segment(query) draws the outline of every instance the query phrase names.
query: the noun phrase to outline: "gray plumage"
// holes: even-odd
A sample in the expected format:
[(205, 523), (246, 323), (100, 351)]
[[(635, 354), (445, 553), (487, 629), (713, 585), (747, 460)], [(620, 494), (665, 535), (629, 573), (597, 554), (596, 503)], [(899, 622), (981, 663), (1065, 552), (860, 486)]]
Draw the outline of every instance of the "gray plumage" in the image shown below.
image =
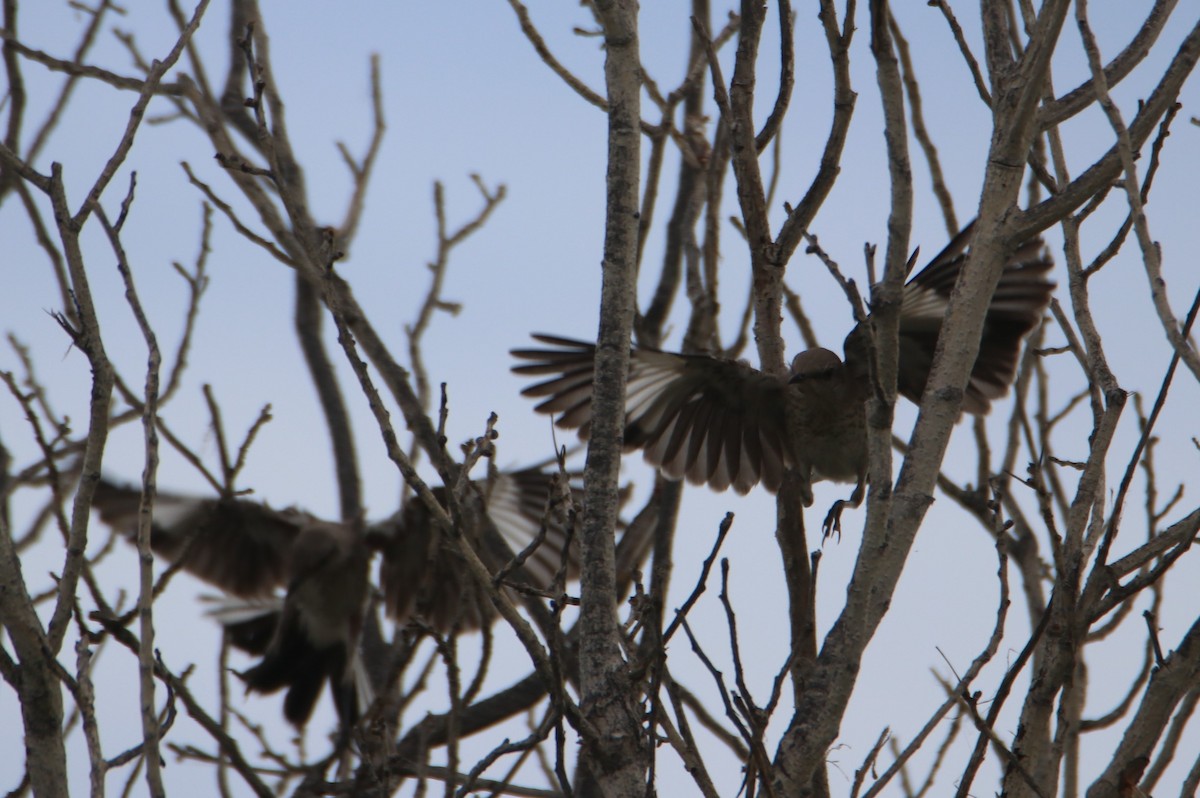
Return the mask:
[[(305, 725), (327, 679), (342, 723), (353, 724), (359, 711), (355, 687), (355, 661), (369, 596), (369, 564), (373, 551), (380, 551), (379, 581), (387, 614), (398, 623), (419, 622), (445, 634), (477, 629), (492, 622), (496, 614), (490, 600), (466, 571), (461, 558), (422, 502), (411, 499), (392, 518), (367, 526), (326, 521), (296, 509), (277, 510), (247, 499), (209, 498), (159, 493), (155, 502), (150, 544), (156, 553), (203, 580), (244, 601), (236, 611), (223, 610), (232, 643), (263, 659), (240, 675), (250, 691), (270, 693), (287, 688), (283, 713), (296, 726)], [(542, 541), (507, 578), (547, 590), (561, 568), (569, 577), (578, 571), (577, 547), (568, 545), (566, 494), (582, 505), (582, 491), (561, 475), (528, 468), (471, 483), (467, 511), (476, 528), (468, 535), (490, 571), (498, 573), (542, 534)], [(102, 521), (131, 538), (136, 535), (141, 491), (101, 480), (92, 501)], [(435, 496), (445, 503), (445, 488), (435, 488)], [(281, 604), (269, 600), (286, 590)]]
[[(820, 479), (863, 484), (866, 469), (865, 400), (869, 393), (868, 330), (858, 324), (844, 341), (844, 360), (828, 349), (813, 348), (794, 357), (788, 378), (779, 378), (732, 360), (635, 348), (631, 354), (627, 386), (624, 442), (627, 449), (642, 449), (646, 461), (660, 468), (668, 477), (745, 493), (760, 482), (770, 491), (778, 490), (786, 467), (798, 469), (805, 485)], [(1013, 382), (1022, 339), (1039, 324), (1054, 285), (1048, 278), (1052, 265), (1040, 238), (1019, 246), (1007, 263), (987, 312), (979, 353), (964, 393), (963, 411), (984, 414)], [(899, 324), (898, 391), (918, 403), (927, 381), (951, 291), (966, 260), (973, 225), (966, 228), (904, 287)], [(544, 379), (522, 390), (523, 395), (542, 399), (535, 409), (557, 417), (557, 425), (587, 437), (590, 432), (594, 347), (591, 343), (536, 333), (533, 337), (550, 348), (514, 349), (512, 354), (523, 363), (512, 368), (515, 373)]]

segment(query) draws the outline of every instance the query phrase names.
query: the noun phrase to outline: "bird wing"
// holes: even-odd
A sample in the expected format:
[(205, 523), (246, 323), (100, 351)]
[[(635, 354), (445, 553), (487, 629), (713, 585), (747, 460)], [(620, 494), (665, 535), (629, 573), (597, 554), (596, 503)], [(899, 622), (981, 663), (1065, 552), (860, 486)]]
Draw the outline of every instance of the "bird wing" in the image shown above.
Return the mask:
[[(643, 448), (645, 460), (661, 468), (668, 477), (723, 490), (731, 486), (743, 495), (761, 480), (769, 490), (778, 490), (785, 464), (793, 461), (786, 433), (784, 382), (741, 363), (702, 355), (685, 355), (638, 348), (632, 351), (627, 384), (625, 448)], [(557, 426), (577, 430), (584, 439), (590, 433), (594, 346), (590, 343), (546, 335), (532, 337), (556, 348), (512, 350), (514, 357), (531, 362), (513, 367), (516, 374), (552, 377), (523, 390), (525, 396), (548, 397), (535, 408), (540, 412), (559, 415)]]
[[(583, 490), (576, 474), (532, 468), (500, 472), (472, 483), (468, 501), (462, 505), (463, 532), (493, 576), (503, 573), (505, 583), (525, 584), (542, 591), (550, 587), (563, 567), (568, 580), (578, 575), (580, 565), (578, 541), (567, 534), (572, 520), (567, 511), (567, 490), (577, 513), (583, 510)], [(411, 498), (397, 514), (368, 528), (369, 543), (382, 552), (379, 575), (387, 615), (401, 625), (415, 618), (442, 633), (472, 631), (491, 623), (496, 613), (488, 594), (471, 577), (458, 551), (434, 524), (431, 514), (422, 500)], [(654, 518), (637, 521), (622, 534), (620, 549), (625, 570), (638, 567), (653, 539)], [(445, 502), (445, 487), (432, 490), (437, 500)], [(515, 557), (524, 554), (520, 566), (512, 569)], [(622, 491), (622, 503), (629, 495)]]
[[(411, 499), (391, 518), (372, 527), (369, 534), (382, 553), (379, 577), (388, 616), (400, 624), (416, 617), (441, 632), (475, 630), (491, 622), (495, 614), (490, 600), (469, 574), (460, 554), (443, 536), (422, 500)], [(538, 539), (544, 525), (546, 534), (538, 546), (526, 555), (519, 578), (540, 589), (550, 585), (566, 557), (568, 574), (578, 573), (578, 545), (567, 546), (565, 509), (557, 498), (556, 475), (534, 468), (510, 472), (499, 472), (490, 479), (473, 482), (471, 505), (463, 507), (466, 522), (484, 527), (471, 535), (472, 543), (492, 573), (497, 573)], [(569, 487), (581, 508), (583, 494), (578, 486)], [(432, 492), (439, 501), (445, 501), (445, 488), (439, 487)]]
[[(460, 555), (434, 523), (430, 512), (421, 499), (411, 499), (391, 518), (374, 526), (370, 532), (382, 552), (379, 574), (386, 612), (395, 622), (403, 624), (415, 617), (441, 632), (475, 630), (490, 622), (494, 613), (490, 600), (474, 581)], [(444, 503), (444, 487), (434, 488), (434, 496)]]
[[(1021, 342), (1040, 322), (1055, 285), (1047, 276), (1053, 265), (1041, 238), (1034, 238), (1020, 246), (1006, 264), (986, 313), (979, 354), (972, 369), (962, 409), (973, 414), (987, 414), (992, 400), (1003, 396), (1014, 379)], [(898, 391), (918, 404), (924, 391), (950, 296), (966, 258), (973, 231), (973, 222), (961, 232), (919, 273), (905, 285), (901, 309)], [(847, 360), (854, 346), (850, 340), (861, 331), (857, 327), (846, 341)]]
[[(513, 552), (519, 554), (536, 541), (544, 527), (545, 537), (526, 558), (523, 565), (536, 587), (549, 586), (565, 561), (568, 575), (577, 574), (579, 565), (578, 544), (573, 540), (568, 546), (565, 497), (558, 489), (558, 479), (569, 479), (569, 476), (534, 468), (498, 473), (486, 483), (479, 483), (479, 488), (484, 494), (488, 516)], [(576, 484), (568, 484), (575, 508), (581, 511), (583, 504), (583, 488)]]
[[(262, 504), (239, 499), (218, 499), (160, 493), (155, 497), (151, 544), (154, 551), (201, 579), (232, 594), (246, 598), (268, 596), (287, 583), (289, 552), (301, 529), (313, 517), (296, 510), (276, 511)], [(102, 521), (129, 538), (136, 538), (141, 492), (137, 489), (120, 486), (102, 479), (97, 487), (92, 501)]]
[[(241, 675), (249, 690), (268, 693), (287, 687), (283, 714), (298, 727), (307, 723), (325, 680), (329, 679), (338, 713), (345, 725), (355, 720), (358, 708), (352, 672), (367, 594), (367, 548), (350, 525), (328, 523), (295, 509), (276, 511), (262, 504), (239, 499), (215, 499), (161, 493), (156, 496), (150, 544), (156, 553), (244, 601), (226, 601), (213, 612), (229, 631), (231, 643), (263, 658)], [(141, 492), (101, 480), (92, 501), (102, 520), (129, 538), (136, 535)], [(287, 585), (287, 597), (280, 603), (276, 590)]]

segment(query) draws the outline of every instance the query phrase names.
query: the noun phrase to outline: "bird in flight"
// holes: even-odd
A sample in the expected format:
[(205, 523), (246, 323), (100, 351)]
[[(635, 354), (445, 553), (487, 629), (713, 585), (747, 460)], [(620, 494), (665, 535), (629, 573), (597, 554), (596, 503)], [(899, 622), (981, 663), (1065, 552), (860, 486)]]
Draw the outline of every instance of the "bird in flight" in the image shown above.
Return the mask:
[[(442, 633), (476, 630), (492, 622), (496, 612), (486, 593), (466, 571), (466, 566), (422, 501), (412, 498), (392, 517), (370, 525), (327, 521), (295, 508), (279, 510), (243, 498), (211, 498), (157, 493), (150, 538), (154, 553), (242, 601), (223, 615), (233, 644), (263, 659), (240, 675), (250, 692), (272, 693), (287, 688), (283, 713), (297, 728), (307, 724), (326, 679), (344, 729), (353, 725), (369, 691), (357, 658), (370, 596), (369, 564), (374, 551), (381, 553), (378, 580), (387, 614), (400, 625), (413, 620)], [(566, 490), (582, 507), (582, 491), (559, 475), (533, 468), (497, 474), (472, 484), (470, 513), (483, 520), (472, 542), (492, 574), (507, 573), (505, 580), (544, 590), (553, 585), (560, 571), (571, 576), (579, 569), (575, 547), (568, 545)], [(136, 537), (141, 491), (101, 479), (92, 501), (102, 521), (128, 537)], [(445, 487), (433, 491), (444, 504)], [(526, 556), (514, 563), (514, 551)]]
[[(627, 377), (625, 449), (642, 449), (644, 459), (670, 478), (746, 493), (759, 482), (775, 493), (788, 467), (800, 474), (803, 503), (812, 505), (811, 483), (820, 480), (858, 483), (849, 504), (861, 503), (867, 464), (865, 401), (870, 393), (868, 320), (856, 326), (843, 342), (844, 358), (825, 348), (812, 348), (796, 355), (786, 378), (763, 372), (743, 362), (700, 354), (680, 354), (634, 347)], [(979, 352), (964, 393), (963, 410), (984, 415), (1014, 380), (1021, 342), (1040, 322), (1055, 284), (1047, 278), (1053, 265), (1039, 237), (1020, 245), (1006, 264), (986, 314)], [(899, 324), (898, 392), (918, 404), (927, 382), (950, 294), (966, 259), (973, 232), (971, 224), (903, 287)], [(514, 374), (544, 378), (524, 389), (521, 394), (542, 400), (535, 409), (557, 417), (556, 424), (588, 437), (591, 420), (594, 344), (550, 335), (536, 334), (532, 337), (549, 348), (521, 348), (510, 353), (522, 363), (513, 367)], [(825, 523), (826, 536), (834, 528), (844, 502), (837, 503)]]

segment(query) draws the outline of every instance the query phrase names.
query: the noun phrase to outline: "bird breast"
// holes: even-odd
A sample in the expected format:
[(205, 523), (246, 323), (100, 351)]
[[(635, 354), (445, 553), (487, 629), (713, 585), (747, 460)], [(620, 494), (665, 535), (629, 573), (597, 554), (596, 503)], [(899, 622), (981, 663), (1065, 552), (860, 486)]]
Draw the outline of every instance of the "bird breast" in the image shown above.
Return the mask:
[(789, 432), (796, 458), (801, 468), (812, 468), (812, 482), (824, 479), (839, 482), (856, 482), (866, 471), (866, 453), (865, 412), (861, 394), (849, 380), (809, 380), (789, 385), (787, 407)]

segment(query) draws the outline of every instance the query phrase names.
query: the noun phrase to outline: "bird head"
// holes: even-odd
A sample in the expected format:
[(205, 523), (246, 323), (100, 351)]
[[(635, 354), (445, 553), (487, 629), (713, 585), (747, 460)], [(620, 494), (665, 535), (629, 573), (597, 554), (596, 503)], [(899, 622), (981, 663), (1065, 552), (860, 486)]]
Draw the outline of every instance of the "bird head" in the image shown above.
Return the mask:
[(796, 355), (791, 364), (791, 377), (789, 382), (793, 384), (827, 382), (841, 370), (843, 364), (840, 358), (830, 350), (818, 347), (806, 350)]

